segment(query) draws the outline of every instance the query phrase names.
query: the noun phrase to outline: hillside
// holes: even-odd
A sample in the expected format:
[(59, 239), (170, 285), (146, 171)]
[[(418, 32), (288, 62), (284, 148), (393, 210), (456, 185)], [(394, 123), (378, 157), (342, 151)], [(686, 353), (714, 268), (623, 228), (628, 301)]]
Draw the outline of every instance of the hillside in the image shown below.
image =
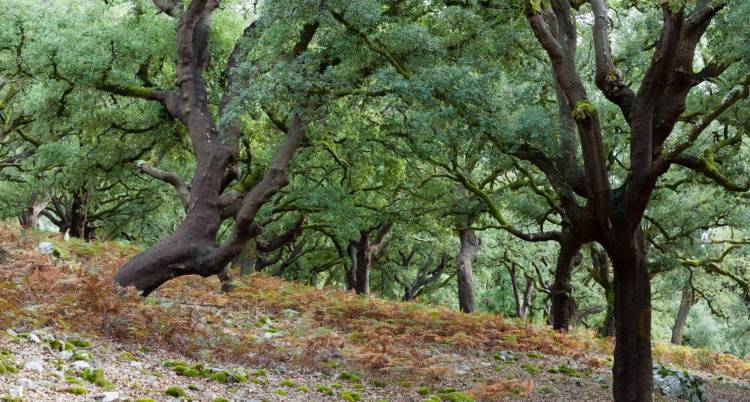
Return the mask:
[[(334, 290), (321, 290), (257, 274), (236, 281), (236, 290), (227, 295), (219, 293), (219, 281), (188, 277), (172, 281), (145, 300), (134, 294), (115, 294), (110, 284), (113, 271), (137, 250), (116, 243), (67, 241), (46, 233), (27, 233), (21, 238), (16, 227), (0, 227), (0, 328), (4, 329), (0, 338), (0, 395), (9, 402), (24, 386), (22, 401), (150, 400), (167, 401), (176, 399), (164, 394), (168, 387), (194, 401), (331, 401), (486, 401), (513, 400), (536, 401), (611, 401), (611, 341), (580, 331), (566, 336), (543, 328), (519, 326), (499, 316), (480, 313), (467, 315), (443, 307), (369, 299)], [(658, 344), (653, 351), (658, 362), (704, 378), (708, 401), (750, 401), (750, 363), (728, 355)], [(34, 249), (43, 241), (53, 242), (56, 251), (49, 256)]]

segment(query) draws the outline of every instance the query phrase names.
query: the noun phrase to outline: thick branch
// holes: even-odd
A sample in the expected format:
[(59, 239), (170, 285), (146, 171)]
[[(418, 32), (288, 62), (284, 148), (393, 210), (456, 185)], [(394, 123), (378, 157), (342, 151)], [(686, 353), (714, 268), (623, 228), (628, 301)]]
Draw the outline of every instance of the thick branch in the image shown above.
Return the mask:
[(190, 190), (188, 186), (180, 176), (173, 172), (165, 171), (149, 165), (140, 160), (137, 166), (140, 172), (159, 180), (167, 183), (174, 187), (178, 194), (178, 196), (184, 208), (187, 209), (189, 205), (190, 195)]
[(595, 80), (597, 85), (607, 98), (614, 103), (619, 106), (626, 121), (630, 122), (633, 104), (635, 96), (634, 92), (624, 83), (619, 72), (615, 66), (612, 60), (608, 29), (609, 19), (607, 13), (607, 5), (605, 0), (589, 0), (594, 14), (594, 24), (593, 35), (595, 48), (596, 70), (596, 75)]

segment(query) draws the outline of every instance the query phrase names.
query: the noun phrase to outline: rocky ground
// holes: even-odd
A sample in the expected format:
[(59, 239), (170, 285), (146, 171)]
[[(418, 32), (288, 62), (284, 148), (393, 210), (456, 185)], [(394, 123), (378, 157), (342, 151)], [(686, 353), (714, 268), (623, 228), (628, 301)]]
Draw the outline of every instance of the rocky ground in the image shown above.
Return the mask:
[[(53, 239), (57, 257), (37, 251), (42, 234), (19, 237), (0, 226), (0, 243), (6, 251), (0, 262), (0, 402), (66, 401), (244, 401), (363, 401), (374, 402), (611, 401), (611, 341), (586, 333), (560, 334), (543, 327), (523, 326), (489, 314), (465, 315), (443, 307), (360, 298), (344, 292), (316, 289), (259, 274), (235, 281), (236, 290), (228, 295), (220, 293), (217, 281), (187, 278), (173, 281), (148, 298), (112, 292), (110, 273), (133, 253), (133, 249), (105, 243), (74, 243)], [(656, 368), (657, 401), (700, 400), (732, 402), (750, 401), (750, 362), (728, 355), (655, 344), (655, 360), (665, 365)]]
[[(496, 390), (486, 388), (487, 400), (561, 401), (609, 401), (611, 376), (607, 367), (596, 369), (582, 365), (574, 360), (531, 353), (521, 355), (508, 351), (488, 356), (473, 354), (441, 354), (453, 368), (437, 385), (425, 386), (396, 381), (370, 380), (352, 372), (333, 370), (326, 373), (283, 363), (266, 367), (247, 367), (187, 359), (183, 356), (165, 351), (136, 348), (105, 340), (70, 336), (48, 330), (35, 330), (29, 333), (20, 333), (10, 329), (0, 340), (5, 375), (0, 375), (0, 393), (5, 401), (169, 401), (184, 400), (218, 402), (223, 401), (259, 402), (264, 401), (437, 401), (470, 401), (468, 394), (451, 390), (477, 389), (477, 384), (506, 384)], [(709, 401), (750, 401), (750, 384), (702, 373), (710, 379), (703, 387)], [(657, 395), (657, 400), (676, 401), (681, 399)]]

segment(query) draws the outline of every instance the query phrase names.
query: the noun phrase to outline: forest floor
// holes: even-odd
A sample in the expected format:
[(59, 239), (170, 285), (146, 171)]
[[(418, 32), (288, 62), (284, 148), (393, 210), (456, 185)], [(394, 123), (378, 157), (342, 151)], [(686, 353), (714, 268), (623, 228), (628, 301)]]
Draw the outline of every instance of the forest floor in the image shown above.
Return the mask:
[[(231, 294), (220, 294), (218, 280), (187, 277), (176, 279), (144, 300), (134, 293), (114, 293), (110, 281), (114, 270), (138, 250), (117, 243), (68, 241), (47, 233), (29, 232), (20, 237), (18, 227), (0, 226), (0, 289), (0, 400), (13, 401), (176, 401), (166, 390), (192, 401), (325, 401), (454, 402), (520, 400), (527, 401), (611, 401), (611, 342), (580, 329), (563, 335), (542, 327), (522, 325), (494, 314), (461, 314), (445, 307), (362, 298), (344, 291), (321, 290), (260, 274), (235, 280), (236, 288)], [(655, 361), (703, 377), (709, 401), (750, 401), (750, 362), (725, 354), (659, 344), (654, 346)], [(56, 251), (52, 256), (35, 250), (42, 240), (54, 243)], [(22, 386), (23, 396), (13, 399)], [(656, 400), (671, 400), (658, 394)]]

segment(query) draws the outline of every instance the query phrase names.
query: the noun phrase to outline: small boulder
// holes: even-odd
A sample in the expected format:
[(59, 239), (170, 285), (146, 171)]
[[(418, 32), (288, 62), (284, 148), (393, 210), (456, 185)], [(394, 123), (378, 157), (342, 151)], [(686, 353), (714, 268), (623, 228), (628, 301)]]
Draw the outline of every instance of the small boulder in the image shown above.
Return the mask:
[(9, 395), (13, 398), (21, 398), (24, 396), (25, 392), (25, 388), (22, 386), (11, 386), (9, 389)]
[(81, 370), (87, 369), (91, 367), (89, 363), (85, 361), (75, 361), (71, 366), (74, 370), (79, 371), (83, 371)]
[(16, 380), (16, 385), (20, 387), (25, 388), (32, 389), (36, 387), (36, 384), (32, 381), (26, 378), (20, 378)]
[(664, 395), (673, 397), (692, 402), (707, 402), (704, 389), (704, 380), (699, 377), (691, 375), (686, 371), (672, 370), (662, 365), (656, 364), (653, 369), (654, 388)]
[(104, 392), (93, 396), (94, 400), (101, 402), (114, 402), (119, 400), (119, 393), (117, 392)]
[(51, 254), (54, 250), (54, 245), (50, 242), (41, 242), (36, 246), (36, 250), (44, 254)]
[(44, 370), (44, 365), (43, 361), (39, 360), (31, 360), (33, 361), (29, 361), (24, 364), (24, 368), (27, 369), (36, 371), (41, 374)]

